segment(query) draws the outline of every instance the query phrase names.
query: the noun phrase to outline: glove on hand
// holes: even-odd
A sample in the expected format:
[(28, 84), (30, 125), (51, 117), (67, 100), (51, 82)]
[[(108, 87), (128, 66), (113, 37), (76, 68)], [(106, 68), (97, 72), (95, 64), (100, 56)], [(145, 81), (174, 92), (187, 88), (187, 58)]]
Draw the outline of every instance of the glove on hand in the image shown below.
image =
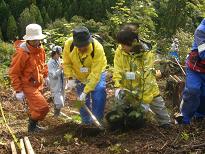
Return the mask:
[(23, 91), (16, 93), (16, 97), (18, 101), (23, 102), (25, 97), (24, 93), (23, 92)]
[(85, 101), (86, 100), (86, 96), (87, 94), (83, 92), (82, 93), (79, 98), (80, 101)]
[(65, 89), (74, 89), (76, 86), (76, 81), (74, 80), (67, 80), (66, 86)]
[(124, 92), (123, 91), (123, 89), (121, 88), (117, 88), (115, 91), (115, 98), (118, 100), (122, 99), (121, 98), (120, 93)]

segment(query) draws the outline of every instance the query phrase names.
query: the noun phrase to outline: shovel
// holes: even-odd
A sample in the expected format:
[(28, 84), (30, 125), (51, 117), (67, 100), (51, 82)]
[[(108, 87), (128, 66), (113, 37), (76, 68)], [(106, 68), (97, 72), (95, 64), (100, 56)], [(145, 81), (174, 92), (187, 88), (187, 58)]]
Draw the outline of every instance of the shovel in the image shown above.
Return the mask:
[[(97, 119), (95, 116), (88, 107), (85, 102), (83, 102), (83, 106), (82, 106), (87, 112), (90, 116), (93, 121), (94, 125), (101, 130), (104, 130), (104, 128), (101, 124)], [(92, 101), (91, 94), (90, 96), (90, 100)], [(76, 100), (79, 101), (79, 99)], [(76, 92), (76, 89), (75, 90)], [(77, 95), (77, 92), (76, 93)]]
[(79, 108), (83, 108), (88, 114), (91, 118), (93, 122), (94, 126), (92, 125), (85, 125), (83, 124), (78, 126), (80, 127), (77, 127), (77, 130), (78, 134), (82, 135), (80, 136), (82, 137), (91, 136), (95, 136), (99, 134), (101, 132), (105, 130), (103, 126), (100, 123), (95, 116), (88, 107), (85, 103), (86, 102), (81, 101), (80, 102), (78, 98), (76, 101), (76, 103), (79, 105), (75, 107)]
[(84, 108), (88, 113), (92, 119), (96, 127), (97, 127), (101, 130), (104, 130), (104, 128), (97, 119), (87, 106), (85, 103)]

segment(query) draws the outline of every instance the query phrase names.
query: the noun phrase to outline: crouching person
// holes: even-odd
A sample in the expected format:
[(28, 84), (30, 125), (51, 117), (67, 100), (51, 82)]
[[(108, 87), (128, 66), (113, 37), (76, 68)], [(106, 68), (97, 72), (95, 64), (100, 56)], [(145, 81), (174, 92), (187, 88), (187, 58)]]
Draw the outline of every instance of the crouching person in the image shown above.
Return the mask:
[(169, 127), (170, 117), (165, 106), (165, 103), (163, 99), (160, 95), (159, 89), (156, 81), (155, 74), (153, 70), (154, 66), (154, 55), (149, 46), (149, 44), (144, 42), (138, 38), (138, 34), (135, 32), (136, 28), (135, 24), (126, 24), (122, 29), (117, 35), (117, 40), (119, 44), (118, 48), (116, 50), (114, 60), (114, 71), (113, 78), (115, 85), (116, 89), (115, 94), (116, 98), (119, 98), (120, 93), (125, 90), (135, 91), (138, 94), (136, 98), (141, 103), (144, 108), (149, 109), (150, 108), (156, 115), (156, 119), (161, 127), (165, 127), (165, 128)]
[(13, 57), (10, 67), (9, 71), (9, 75), (11, 79), (11, 84), (16, 93), (16, 97), (19, 101), (23, 102), (26, 98), (29, 109), (29, 119), (28, 132), (33, 132), (42, 130), (43, 128), (38, 126), (38, 121), (43, 120), (49, 111), (49, 107), (46, 100), (40, 92), (43, 88), (44, 78), (46, 78), (48, 73), (47, 70), (47, 66), (45, 62), (46, 58), (45, 51), (40, 41), (46, 37), (42, 33), (42, 29), (40, 25), (35, 24), (31, 24), (26, 27), (26, 35), (23, 37), (24, 41), (15, 41), (15, 47), (16, 51)]
[(62, 51), (62, 48), (59, 46), (54, 46), (52, 49), (51, 53), (51, 57), (48, 62), (48, 69), (49, 85), (54, 104), (54, 116), (57, 117), (60, 115), (61, 108), (64, 106), (64, 82), (63, 67), (61, 63), (61, 59), (60, 59)]
[[(73, 31), (73, 37), (69, 38), (65, 43), (63, 54), (64, 68), (65, 77), (70, 80), (67, 82), (71, 85), (75, 85), (74, 79), (76, 79), (76, 86), (78, 96), (80, 101), (85, 101), (88, 108), (90, 108), (92, 112), (99, 121), (103, 119), (104, 110), (106, 99), (106, 74), (104, 73), (107, 62), (103, 48), (103, 46), (95, 39), (91, 35), (89, 31), (86, 27), (76, 27)], [(87, 124), (92, 124), (92, 120), (90, 116), (83, 107), (80, 110), (81, 120), (82, 118), (82, 123)], [(92, 99), (92, 104), (91, 102)]]

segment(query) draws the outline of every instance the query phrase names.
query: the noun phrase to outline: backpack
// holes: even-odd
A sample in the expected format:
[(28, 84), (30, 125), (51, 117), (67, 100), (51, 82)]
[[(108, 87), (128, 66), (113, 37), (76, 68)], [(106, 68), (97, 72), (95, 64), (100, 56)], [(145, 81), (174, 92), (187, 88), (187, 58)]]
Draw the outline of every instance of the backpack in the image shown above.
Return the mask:
[[(104, 40), (103, 41), (102, 37), (96, 34), (94, 34), (91, 36), (97, 40), (102, 44)], [(94, 42), (92, 42), (92, 48), (91, 57), (94, 58), (94, 51), (95, 49)], [(73, 41), (70, 46), (70, 52), (71, 54), (74, 48), (74, 46)]]

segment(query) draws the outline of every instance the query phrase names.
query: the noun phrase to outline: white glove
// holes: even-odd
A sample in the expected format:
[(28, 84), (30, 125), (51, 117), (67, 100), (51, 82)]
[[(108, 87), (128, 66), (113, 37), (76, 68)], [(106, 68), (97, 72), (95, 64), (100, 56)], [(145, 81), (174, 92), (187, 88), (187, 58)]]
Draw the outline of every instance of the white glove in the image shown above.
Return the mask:
[(65, 88), (66, 89), (72, 89), (76, 87), (76, 81), (74, 80), (67, 80), (67, 82)]
[(87, 94), (83, 92), (82, 93), (79, 98), (80, 101), (85, 101), (86, 100), (86, 96)]
[(119, 94), (122, 89), (121, 88), (117, 88), (115, 91), (115, 97), (116, 99), (120, 99)]
[(142, 103), (141, 105), (143, 108), (145, 112), (146, 112), (150, 111), (150, 106), (151, 105), (147, 104)]
[(23, 102), (23, 101), (25, 97), (25, 96), (23, 92), (23, 91), (16, 93), (16, 96), (17, 100)]

